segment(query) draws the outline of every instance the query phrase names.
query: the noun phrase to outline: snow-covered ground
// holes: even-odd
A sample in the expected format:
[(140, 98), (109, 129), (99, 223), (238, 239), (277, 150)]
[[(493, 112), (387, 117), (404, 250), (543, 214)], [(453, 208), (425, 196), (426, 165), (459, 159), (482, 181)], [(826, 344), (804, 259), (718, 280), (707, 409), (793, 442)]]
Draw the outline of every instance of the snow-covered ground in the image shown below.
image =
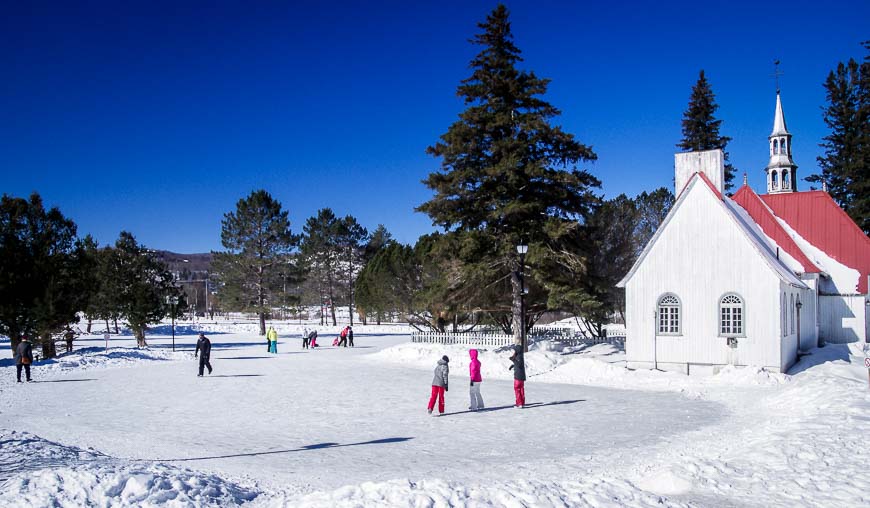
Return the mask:
[[(270, 355), (252, 323), (181, 324), (173, 353), (167, 327), (157, 327), (149, 350), (136, 350), (130, 336), (113, 337), (110, 352), (102, 351), (102, 336), (79, 340), (76, 351), (34, 366), (36, 383), (17, 385), (9, 359), (0, 364), (0, 500), (13, 506), (229, 506), (790, 506), (866, 506), (870, 501), (870, 483), (865, 470), (870, 461), (870, 396), (861, 351), (833, 345), (813, 351), (788, 376), (751, 369), (727, 369), (712, 378), (691, 378), (672, 373), (625, 370), (623, 352), (607, 345), (560, 350), (545, 346), (528, 353), (527, 409), (514, 409), (507, 350), (482, 351), (484, 412), (468, 412), (468, 356), (466, 347), (409, 344), (408, 329), (392, 325), (355, 327), (356, 349), (331, 348), (333, 328), (321, 328), (320, 349), (301, 351), (300, 324), (280, 323), (279, 355)], [(446, 416), (433, 418), (425, 410), (435, 361), (446, 353), (452, 359)], [(200, 326), (213, 340), (213, 375), (197, 379), (192, 350)]]

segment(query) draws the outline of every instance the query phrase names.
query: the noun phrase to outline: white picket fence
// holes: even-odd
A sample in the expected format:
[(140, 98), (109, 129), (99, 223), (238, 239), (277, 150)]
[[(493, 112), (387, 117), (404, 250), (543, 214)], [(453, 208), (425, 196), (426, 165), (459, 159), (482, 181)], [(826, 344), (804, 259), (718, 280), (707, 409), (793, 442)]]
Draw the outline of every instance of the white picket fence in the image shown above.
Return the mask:
[[(510, 346), (515, 343), (512, 335), (480, 332), (454, 333), (428, 332), (413, 332), (411, 339), (413, 343), (422, 343), (452, 345), (498, 347)], [(545, 329), (541, 330), (533, 328), (529, 336), (531, 342), (549, 340), (569, 346), (577, 346), (583, 344), (602, 344), (606, 343), (615, 345), (623, 348), (626, 339), (624, 330), (608, 330), (605, 337), (587, 337), (574, 330), (565, 328), (559, 329)]]
[(412, 342), (417, 343), (425, 343), (453, 345), (501, 347), (514, 344), (514, 339), (512, 335), (500, 334), (478, 333), (449, 333), (427, 332), (416, 332), (412, 334)]

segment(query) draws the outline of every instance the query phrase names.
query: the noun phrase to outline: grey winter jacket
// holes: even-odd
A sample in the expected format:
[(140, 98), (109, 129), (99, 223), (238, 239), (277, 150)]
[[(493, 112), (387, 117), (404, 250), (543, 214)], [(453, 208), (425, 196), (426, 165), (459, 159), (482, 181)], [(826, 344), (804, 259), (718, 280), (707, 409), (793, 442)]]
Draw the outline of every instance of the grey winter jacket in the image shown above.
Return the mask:
[(16, 365), (21, 365), (23, 358), (27, 358), (29, 361), (29, 363), (33, 363), (32, 348), (32, 344), (28, 341), (21, 341), (17, 346), (14, 355), (14, 361)]
[(510, 369), (514, 371), (514, 380), (526, 381), (526, 377), (523, 348), (521, 345), (514, 345), (514, 354), (509, 358), (513, 363)]
[(444, 387), (446, 390), (448, 386), (449, 368), (448, 363), (442, 359), (440, 359), (434, 372), (434, 377), (432, 383), (433, 387), (434, 386)]

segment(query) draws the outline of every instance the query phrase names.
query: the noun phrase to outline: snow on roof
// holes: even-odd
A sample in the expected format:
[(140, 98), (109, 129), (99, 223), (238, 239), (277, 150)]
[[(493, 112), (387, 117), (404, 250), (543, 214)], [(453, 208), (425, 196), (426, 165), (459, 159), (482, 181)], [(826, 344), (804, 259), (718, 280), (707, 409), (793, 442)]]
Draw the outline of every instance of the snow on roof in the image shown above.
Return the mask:
[(800, 247), (804, 251), (811, 257), (816, 265), (820, 267), (830, 278), (838, 294), (849, 294), (854, 293), (857, 289), (857, 284), (860, 274), (858, 271), (840, 263), (829, 256), (823, 251), (813, 245), (801, 236), (788, 225), (784, 220), (777, 218), (782, 226)]
[(783, 282), (796, 287), (803, 288), (807, 287), (783, 261), (777, 257), (771, 246), (774, 242), (768, 240), (761, 230), (744, 210), (730, 199), (722, 195), (711, 181), (702, 173), (695, 173), (680, 193), (668, 214), (653, 236), (649, 241), (631, 269), (621, 281), (617, 283), (617, 287), (624, 287), (637, 270), (665, 228), (695, 185), (700, 181), (711, 191), (728, 215), (746, 236), (754, 247)]
[[(785, 264), (785, 259), (775, 251), (775, 242), (764, 234), (760, 227), (742, 207), (729, 198), (723, 197), (722, 202), (744, 232), (768, 264), (785, 283), (802, 288), (808, 287), (795, 275), (794, 269)], [(799, 263), (792, 257), (788, 256), (793, 266), (801, 267)]]
[(825, 191), (806, 191), (763, 195), (759, 196), (775, 215), (791, 228), (800, 237), (831, 259), (858, 272), (857, 279), (845, 288), (849, 293), (856, 290), (852, 288), (857, 284), (859, 294), (868, 294), (868, 274), (870, 274), (870, 239)]
[(794, 263), (788, 265), (794, 272), (817, 273), (821, 271), (807, 256), (803, 250), (797, 245), (790, 234), (784, 229), (768, 206), (764, 202), (748, 185), (744, 184), (734, 195), (732, 199), (749, 214), (753, 222), (759, 226), (774, 249), (778, 246)]

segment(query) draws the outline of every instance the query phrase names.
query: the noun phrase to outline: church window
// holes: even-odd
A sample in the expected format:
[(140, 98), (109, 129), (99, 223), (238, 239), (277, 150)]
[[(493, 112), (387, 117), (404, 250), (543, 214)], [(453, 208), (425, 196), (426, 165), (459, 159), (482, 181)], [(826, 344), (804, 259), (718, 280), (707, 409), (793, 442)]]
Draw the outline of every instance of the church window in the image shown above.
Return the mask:
[(794, 295), (792, 294), (789, 298), (789, 304), (788, 308), (790, 328), (790, 332), (792, 335), (795, 331), (795, 327), (794, 316), (795, 315), (794, 308)]
[(791, 187), (791, 183), (790, 176), (788, 170), (784, 170), (783, 172), (782, 179), (782, 185), (783, 189), (788, 189)]
[(789, 315), (785, 305), (785, 293), (783, 293), (779, 307), (780, 311), (779, 313), (780, 317), (780, 323), (782, 330), (782, 336), (785, 337), (788, 333), (788, 322), (785, 318)]
[(774, 189), (778, 189), (779, 187), (779, 176), (777, 172), (772, 170), (771, 175), (771, 188)]
[(779, 149), (778, 140), (775, 139), (773, 143), (773, 152), (774, 154), (778, 154), (779, 153)]
[(664, 295), (659, 299), (658, 306), (658, 321), (657, 330), (660, 335), (679, 335), (681, 330), (681, 304), (678, 298), (674, 295), (669, 293)]
[(719, 311), (719, 332), (720, 336), (724, 336), (731, 337), (744, 335), (744, 305), (742, 300), (737, 294), (727, 294), (720, 300)]
[(782, 139), (780, 143), (780, 151), (782, 154), (787, 155), (788, 153), (787, 147), (787, 143), (786, 139)]

